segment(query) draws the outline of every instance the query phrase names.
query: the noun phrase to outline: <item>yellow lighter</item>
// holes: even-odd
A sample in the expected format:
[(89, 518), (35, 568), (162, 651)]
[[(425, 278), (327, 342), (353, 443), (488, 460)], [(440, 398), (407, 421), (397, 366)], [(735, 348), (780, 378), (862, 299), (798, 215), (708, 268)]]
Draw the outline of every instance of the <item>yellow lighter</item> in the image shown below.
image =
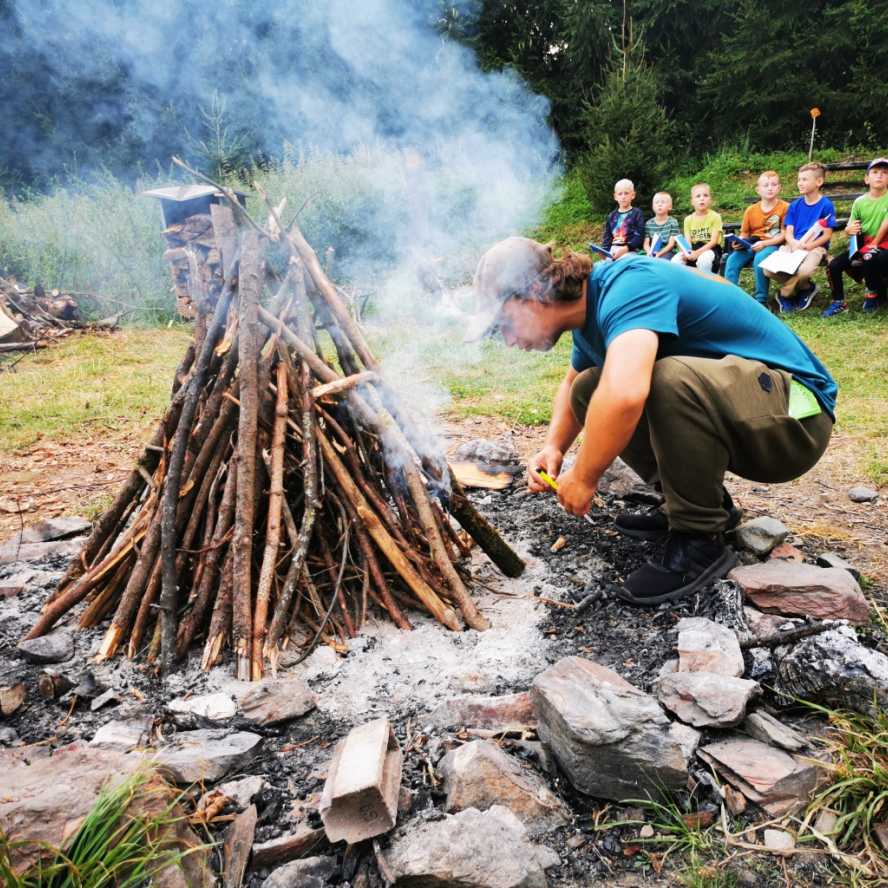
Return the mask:
[[(556, 492), (558, 491), (558, 484), (546, 471), (541, 468), (537, 468), (536, 471), (539, 476), (543, 479), (545, 483), (549, 486)], [(590, 524), (594, 525), (594, 523), (588, 514), (584, 514), (582, 517)]]

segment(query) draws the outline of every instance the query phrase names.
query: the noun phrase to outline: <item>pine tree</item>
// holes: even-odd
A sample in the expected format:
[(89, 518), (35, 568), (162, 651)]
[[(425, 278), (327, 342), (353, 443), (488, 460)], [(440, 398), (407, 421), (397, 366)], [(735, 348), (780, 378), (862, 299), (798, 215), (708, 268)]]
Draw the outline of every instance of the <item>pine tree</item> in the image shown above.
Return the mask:
[(636, 186), (637, 204), (648, 203), (669, 169), (674, 150), (676, 127), (658, 100), (658, 77), (644, 59), (640, 41), (630, 38), (625, 41), (626, 45), (614, 53), (596, 102), (588, 107), (582, 117), (582, 124), (589, 150), (579, 158), (578, 167), (590, 201), (595, 209), (603, 212), (612, 208), (613, 183), (622, 178), (630, 178)]

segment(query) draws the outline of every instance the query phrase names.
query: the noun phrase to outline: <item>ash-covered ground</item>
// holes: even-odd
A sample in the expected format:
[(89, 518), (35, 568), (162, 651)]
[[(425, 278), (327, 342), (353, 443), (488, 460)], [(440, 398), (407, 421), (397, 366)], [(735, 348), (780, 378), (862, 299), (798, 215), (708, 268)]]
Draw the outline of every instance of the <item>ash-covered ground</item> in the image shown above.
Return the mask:
[[(298, 720), (273, 728), (248, 728), (264, 736), (263, 752), (240, 774), (261, 774), (268, 783), (259, 800), (258, 842), (295, 830), (302, 823), (320, 826), (317, 805), (334, 743), (355, 725), (385, 714), (393, 723), (404, 753), (403, 820), (422, 811), (443, 810), (444, 793), (434, 767), (447, 750), (473, 736), (434, 728), (430, 715), (439, 704), (463, 694), (497, 695), (527, 689), (540, 671), (563, 656), (574, 654), (596, 660), (647, 692), (673, 651), (675, 623), (684, 615), (722, 617), (736, 605), (730, 588), (718, 587), (673, 606), (639, 610), (616, 599), (612, 590), (654, 550), (654, 545), (627, 539), (613, 529), (613, 514), (628, 503), (610, 496), (592, 511), (592, 525), (565, 513), (552, 495), (530, 495), (518, 484), (511, 490), (475, 495), (477, 505), (528, 560), (527, 572), (518, 580), (504, 579), (478, 550), (473, 556), (474, 593), (493, 626), (486, 632), (452, 633), (417, 615), (413, 632), (402, 632), (383, 620), (369, 625), (344, 656), (322, 646), (303, 663), (290, 669), (283, 660), (282, 675), (305, 678), (318, 697), (318, 708)], [(156, 716), (155, 738), (177, 731), (164, 707), (173, 698), (231, 687), (230, 663), (208, 674), (201, 672), (197, 654), (164, 684), (143, 664), (120, 658), (99, 665), (91, 661), (104, 629), (75, 633), (76, 655), (56, 668), (77, 684), (88, 671), (101, 688), (115, 689), (117, 698), (93, 713), (88, 702), (45, 700), (35, 688), (43, 667), (27, 664), (16, 655), (15, 645), (35, 618), (66, 563), (60, 558), (43, 564), (25, 593), (0, 601), (0, 686), (25, 682), (28, 699), (15, 715), (3, 722), (6, 742), (59, 746), (93, 736), (98, 727), (131, 711)], [(573, 791), (531, 737), (506, 737), (504, 747), (547, 774), (551, 786), (573, 809), (574, 822), (543, 839), (561, 858), (561, 866), (548, 872), (551, 886), (608, 885), (678, 885), (675, 872), (684, 865), (679, 855), (659, 876), (638, 843), (638, 824), (604, 829), (602, 823), (643, 818), (641, 811), (584, 798)], [(368, 842), (345, 853), (336, 847), (341, 884), (383, 885)], [(733, 867), (739, 884), (785, 884), (773, 861), (747, 858)], [(822, 859), (800, 857), (792, 860), (793, 885), (829, 884)], [(698, 772), (697, 788), (683, 800), (688, 811), (715, 810), (711, 781)], [(267, 872), (252, 872), (245, 884), (258, 888)], [(550, 549), (560, 536), (567, 542), (555, 552)], [(14, 568), (0, 566), (0, 580)], [(642, 501), (629, 502), (630, 507), (646, 508)]]

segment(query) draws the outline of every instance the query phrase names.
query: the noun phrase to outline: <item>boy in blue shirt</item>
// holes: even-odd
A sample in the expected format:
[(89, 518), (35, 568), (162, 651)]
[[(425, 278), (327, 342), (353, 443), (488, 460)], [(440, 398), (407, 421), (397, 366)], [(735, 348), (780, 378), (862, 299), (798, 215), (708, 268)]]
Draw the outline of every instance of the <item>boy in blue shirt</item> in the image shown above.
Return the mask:
[(779, 307), (784, 314), (808, 309), (817, 293), (817, 286), (810, 278), (827, 255), (831, 235), (836, 225), (835, 207), (821, 192), (825, 176), (825, 167), (816, 161), (800, 166), (798, 173), (798, 188), (800, 195), (789, 207), (784, 220), (785, 242), (778, 252), (793, 252), (802, 250), (808, 253), (793, 274), (789, 274), (762, 269), (767, 277), (777, 280), (780, 284)]
[[(571, 363), (556, 394), (545, 446), (529, 463), (528, 484), (532, 492), (547, 490), (538, 469), (558, 477), (560, 503), (575, 516), (587, 513), (603, 472), (619, 454), (648, 483), (660, 482), (665, 499), (665, 513), (617, 515), (616, 526), (626, 534), (647, 539), (667, 534), (663, 555), (628, 575), (620, 595), (633, 604), (653, 605), (687, 596), (727, 573), (737, 560), (722, 536), (740, 518), (723, 486), (725, 471), (766, 483), (786, 482), (808, 471), (825, 451), (832, 431), (837, 387), (826, 368), (788, 327), (727, 280), (642, 256), (592, 266), (589, 257), (571, 253), (555, 261), (550, 248), (529, 239), (513, 237), (494, 246), (480, 259), (474, 285), (484, 308), (473, 324), (475, 338), (499, 331), (507, 345), (547, 351), (568, 330), (574, 339)], [(564, 455), (581, 432), (585, 433), (573, 467), (561, 473)]]

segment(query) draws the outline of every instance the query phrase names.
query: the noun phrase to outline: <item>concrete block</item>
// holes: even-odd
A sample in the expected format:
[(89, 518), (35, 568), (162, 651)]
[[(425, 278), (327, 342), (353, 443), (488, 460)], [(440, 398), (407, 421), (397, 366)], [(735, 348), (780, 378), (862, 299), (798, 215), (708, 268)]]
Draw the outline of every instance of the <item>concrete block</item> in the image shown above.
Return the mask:
[(353, 729), (337, 746), (330, 765), (319, 808), (329, 842), (344, 840), (350, 844), (382, 834), (393, 828), (396, 822), (402, 766), (402, 754), (389, 722), (385, 719), (379, 719)]

